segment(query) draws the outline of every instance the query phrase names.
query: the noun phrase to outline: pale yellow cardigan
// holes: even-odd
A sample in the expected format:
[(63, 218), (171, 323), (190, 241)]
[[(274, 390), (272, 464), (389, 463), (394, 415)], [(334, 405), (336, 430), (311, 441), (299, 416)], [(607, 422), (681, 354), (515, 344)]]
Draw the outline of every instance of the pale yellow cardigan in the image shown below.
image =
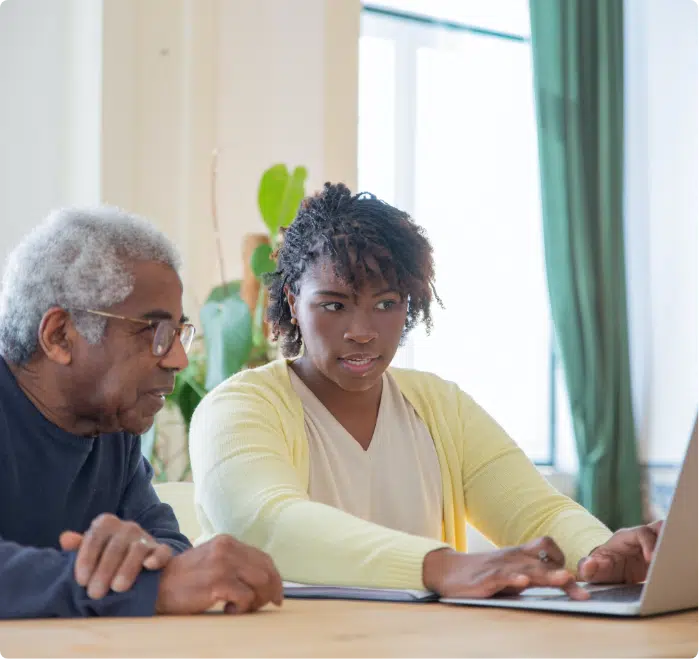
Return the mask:
[[(310, 583), (422, 589), (422, 565), (425, 554), (445, 544), (382, 527), (309, 499), (309, 447), (305, 431), (303, 407), (290, 382), (287, 361), (280, 360), (256, 369), (243, 371), (221, 384), (200, 403), (193, 417), (190, 432), (190, 453), (194, 479), (197, 516), (204, 532), (200, 542), (217, 533), (228, 533), (269, 553), (285, 580)], [(432, 435), (440, 464), (443, 490), (443, 540), (460, 551), (466, 551), (466, 520), (499, 546), (518, 545), (544, 535), (552, 536), (564, 551), (569, 569), (575, 570), (578, 560), (611, 537), (610, 531), (584, 509), (552, 488), (520, 449), (491, 417), (457, 386), (429, 373), (391, 368), (391, 374)]]

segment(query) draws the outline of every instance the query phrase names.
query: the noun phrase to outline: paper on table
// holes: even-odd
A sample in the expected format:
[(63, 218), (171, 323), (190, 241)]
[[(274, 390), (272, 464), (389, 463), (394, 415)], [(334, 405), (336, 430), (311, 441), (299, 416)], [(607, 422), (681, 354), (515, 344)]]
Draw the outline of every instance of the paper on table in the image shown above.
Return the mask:
[(284, 581), (284, 594), (286, 598), (315, 599), (340, 599), (386, 601), (395, 602), (425, 602), (436, 601), (439, 597), (434, 593), (424, 590), (410, 590), (379, 588), (371, 588), (304, 584)]

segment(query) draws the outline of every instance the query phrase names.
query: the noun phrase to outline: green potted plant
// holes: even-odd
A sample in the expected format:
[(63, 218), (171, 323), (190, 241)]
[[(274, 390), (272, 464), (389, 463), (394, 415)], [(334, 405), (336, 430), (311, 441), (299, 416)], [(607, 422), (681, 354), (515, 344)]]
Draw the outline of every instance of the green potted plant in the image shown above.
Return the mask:
[[(263, 173), (258, 190), (258, 204), (261, 216), (267, 230), (266, 234), (254, 234), (246, 242), (248, 249), (244, 249), (246, 260), (246, 275), (243, 280), (225, 281), (211, 291), (200, 312), (200, 331), (190, 352), (188, 367), (177, 375), (173, 392), (167, 397), (166, 406), (178, 409), (187, 435), (194, 410), (206, 393), (243, 368), (264, 364), (275, 357), (275, 347), (269, 340), (265, 318), (266, 290), (261, 281), (265, 274), (274, 270), (276, 266), (272, 257), (281, 237), (281, 230), (291, 223), (305, 194), (306, 168), (297, 166), (292, 172), (283, 164), (276, 164)], [(142, 451), (151, 460), (156, 472), (156, 480), (167, 480), (166, 466), (159, 452), (156, 440), (157, 423), (142, 438)], [(214, 203), (212, 215), (217, 238), (220, 272), (223, 273), (222, 249), (219, 241), (218, 220)], [(185, 468), (177, 480), (186, 480), (191, 472), (188, 459)], [(216, 172), (214, 163), (214, 187)]]

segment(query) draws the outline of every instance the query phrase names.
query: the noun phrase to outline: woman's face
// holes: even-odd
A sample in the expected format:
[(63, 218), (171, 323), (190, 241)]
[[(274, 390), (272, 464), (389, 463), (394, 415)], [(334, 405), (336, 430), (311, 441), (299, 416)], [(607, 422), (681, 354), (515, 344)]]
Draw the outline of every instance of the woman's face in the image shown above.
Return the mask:
[(297, 320), (304, 341), (304, 359), (309, 360), (320, 373), (346, 391), (366, 391), (376, 384), (396, 353), (406, 321), (407, 303), (398, 292), (390, 288), (385, 281), (375, 281), (356, 292), (334, 272), (331, 262), (320, 260), (306, 270), (299, 283), (297, 295), (287, 290), (287, 295), (293, 317)]

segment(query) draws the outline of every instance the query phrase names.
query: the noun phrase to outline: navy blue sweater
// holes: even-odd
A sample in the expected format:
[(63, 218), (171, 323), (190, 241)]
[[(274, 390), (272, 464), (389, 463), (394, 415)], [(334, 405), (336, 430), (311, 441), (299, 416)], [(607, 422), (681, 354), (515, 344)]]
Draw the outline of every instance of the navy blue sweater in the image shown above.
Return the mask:
[(60, 551), (59, 534), (66, 529), (84, 533), (94, 518), (103, 513), (111, 513), (122, 519), (135, 521), (155, 538), (180, 552), (190, 547), (189, 542), (181, 535), (172, 509), (159, 501), (151, 483), (152, 469), (140, 452), (140, 437), (122, 432), (87, 438), (65, 432), (47, 420), (21, 390), (4, 360), (0, 359), (0, 618), (98, 616), (140, 616), (153, 614), (160, 574), (143, 570), (132, 589), (125, 593), (111, 592), (101, 600), (91, 600), (74, 579), (75, 552)]

